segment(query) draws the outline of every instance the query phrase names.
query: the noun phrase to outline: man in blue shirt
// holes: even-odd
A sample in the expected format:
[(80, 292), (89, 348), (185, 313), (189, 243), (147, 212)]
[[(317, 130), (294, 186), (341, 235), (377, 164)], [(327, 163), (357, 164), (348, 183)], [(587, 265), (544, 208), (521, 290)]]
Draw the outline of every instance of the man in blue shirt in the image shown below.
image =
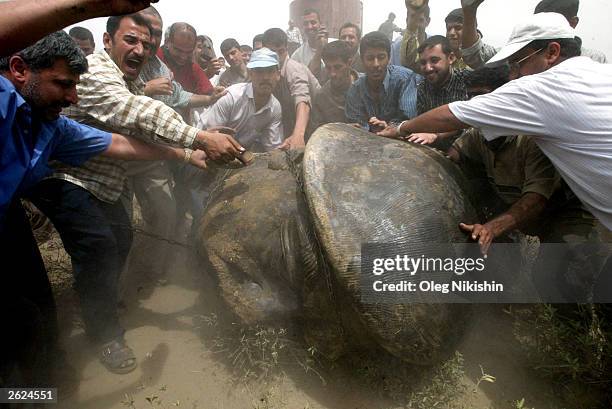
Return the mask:
[[(98, 153), (126, 160), (181, 159), (193, 156), (182, 149), (150, 144), (116, 134), (101, 131), (60, 116), (61, 109), (77, 101), (76, 85), (81, 74), (87, 71), (88, 65), (84, 55), (65, 32), (56, 32), (12, 56), (0, 59), (0, 173), (0, 258), (8, 265), (19, 266), (4, 272), (0, 295), (0, 314), (7, 314), (5, 328), (10, 336), (0, 338), (0, 369), (20, 355), (28, 356), (35, 367), (29, 371), (33, 378), (23, 380), (29, 385), (42, 385), (48, 379), (46, 371), (57, 367), (52, 360), (58, 353), (56, 311), (46, 271), (19, 199), (29, 194), (38, 182), (51, 173), (48, 162), (54, 160), (77, 166)], [(72, 204), (75, 214), (84, 213), (82, 217), (92, 228), (100, 226), (100, 221), (87, 217), (89, 203), (76, 201)], [(32, 345), (28, 342), (33, 338), (23, 333), (40, 335), (40, 344)], [(80, 282), (79, 277), (75, 277), (78, 289)], [(102, 276), (95, 285), (106, 279)], [(23, 351), (30, 344), (31, 350)]]
[(379, 32), (371, 32), (362, 38), (360, 46), (360, 53), (366, 75), (355, 81), (349, 90), (346, 97), (346, 112), (347, 120), (351, 123), (357, 123), (361, 126), (373, 132), (383, 129), (390, 123), (398, 123), (405, 119), (416, 117), (416, 95), (417, 85), (421, 77), (409, 69), (399, 66), (389, 65), (390, 47), (390, 41), (385, 35)]

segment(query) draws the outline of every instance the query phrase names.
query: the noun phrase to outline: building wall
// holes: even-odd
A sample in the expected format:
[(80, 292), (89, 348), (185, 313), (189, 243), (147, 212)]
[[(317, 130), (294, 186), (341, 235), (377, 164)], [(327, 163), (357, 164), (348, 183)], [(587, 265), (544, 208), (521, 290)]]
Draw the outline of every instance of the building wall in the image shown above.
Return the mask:
[(361, 27), (363, 26), (363, 8), (361, 0), (293, 0), (290, 5), (290, 17), (301, 30), (302, 11), (308, 8), (312, 8), (320, 11), (322, 23), (326, 25), (330, 38), (337, 38), (341, 26), (346, 22), (351, 22)]

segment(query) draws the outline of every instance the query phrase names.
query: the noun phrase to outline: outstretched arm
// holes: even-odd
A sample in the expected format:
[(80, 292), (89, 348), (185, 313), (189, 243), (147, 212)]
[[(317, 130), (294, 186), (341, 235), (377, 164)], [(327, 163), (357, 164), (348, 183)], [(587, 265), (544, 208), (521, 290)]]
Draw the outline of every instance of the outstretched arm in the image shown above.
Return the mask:
[(5, 56), (29, 46), (43, 37), (53, 32), (80, 21), (97, 17), (132, 13), (149, 6), (151, 2), (157, 2), (157, 0), (14, 0), (0, 3), (0, 56)]

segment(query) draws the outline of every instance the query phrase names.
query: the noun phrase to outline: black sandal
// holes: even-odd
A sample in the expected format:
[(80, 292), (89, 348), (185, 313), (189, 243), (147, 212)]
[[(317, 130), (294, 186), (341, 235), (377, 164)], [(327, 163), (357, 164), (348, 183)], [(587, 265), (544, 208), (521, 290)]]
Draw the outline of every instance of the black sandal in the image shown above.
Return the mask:
[(100, 361), (109, 371), (118, 374), (126, 374), (134, 370), (137, 366), (136, 358), (131, 348), (127, 346), (124, 339), (119, 338), (103, 345), (100, 354)]

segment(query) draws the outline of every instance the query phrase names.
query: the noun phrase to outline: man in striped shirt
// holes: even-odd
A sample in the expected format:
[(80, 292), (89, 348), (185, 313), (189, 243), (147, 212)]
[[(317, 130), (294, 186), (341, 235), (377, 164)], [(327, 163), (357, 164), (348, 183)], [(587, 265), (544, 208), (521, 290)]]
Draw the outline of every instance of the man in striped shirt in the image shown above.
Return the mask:
[[(131, 224), (121, 199), (126, 181), (126, 162), (111, 158), (91, 158), (80, 166), (55, 165), (53, 177), (39, 184), (35, 193), (37, 206), (53, 220), (64, 241), (70, 241), (72, 263), (75, 274), (81, 276), (79, 292), (87, 295), (87, 302), (82, 304), (88, 335), (96, 342), (102, 345), (100, 358), (109, 370), (119, 373), (130, 372), (136, 365), (134, 354), (125, 343), (117, 315), (117, 283), (131, 246)], [(81, 82), (77, 85), (78, 103), (64, 111), (74, 120), (104, 130), (138, 138), (155, 143), (162, 142), (187, 148), (202, 147), (211, 159), (233, 159), (244, 149), (230, 136), (197, 130), (185, 124), (179, 114), (163, 103), (145, 96), (143, 82), (138, 78), (145, 60), (145, 54), (150, 47), (150, 26), (139, 13), (109, 18), (103, 40), (105, 49), (88, 56), (89, 72), (81, 76)]]
[[(467, 100), (467, 94), (465, 80), (467, 69), (456, 69), (452, 66), (456, 59), (449, 41), (446, 37), (437, 35), (427, 39), (418, 47), (419, 63), (424, 80), (419, 83), (417, 91), (417, 114), (420, 115), (430, 110), (455, 101), (462, 101)], [(438, 139), (435, 134), (422, 134), (417, 137), (437, 139), (431, 146), (446, 151), (460, 132), (452, 132), (447, 135), (443, 135)]]

